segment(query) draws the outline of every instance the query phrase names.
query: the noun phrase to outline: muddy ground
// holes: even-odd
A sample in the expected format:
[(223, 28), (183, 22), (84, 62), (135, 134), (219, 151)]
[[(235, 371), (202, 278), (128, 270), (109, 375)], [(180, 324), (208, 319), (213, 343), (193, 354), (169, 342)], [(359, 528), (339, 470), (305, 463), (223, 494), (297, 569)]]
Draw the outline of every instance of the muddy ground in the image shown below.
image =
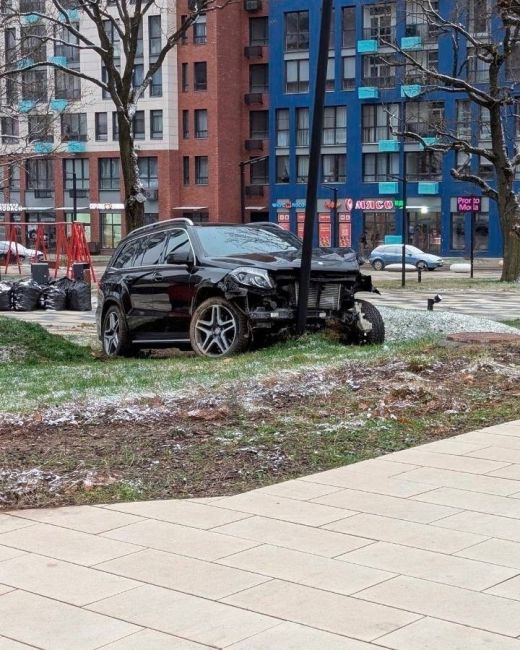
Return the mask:
[(139, 499), (206, 496), (230, 494), (402, 449), (503, 421), (520, 418), (520, 344), (482, 346), (427, 346), (403, 355), (370, 362), (344, 362), (340, 367), (292, 371), (239, 383), (227, 383), (208, 396), (201, 391), (189, 398), (156, 396), (118, 405), (103, 403), (76, 404), (4, 420), (0, 425), (0, 509)]

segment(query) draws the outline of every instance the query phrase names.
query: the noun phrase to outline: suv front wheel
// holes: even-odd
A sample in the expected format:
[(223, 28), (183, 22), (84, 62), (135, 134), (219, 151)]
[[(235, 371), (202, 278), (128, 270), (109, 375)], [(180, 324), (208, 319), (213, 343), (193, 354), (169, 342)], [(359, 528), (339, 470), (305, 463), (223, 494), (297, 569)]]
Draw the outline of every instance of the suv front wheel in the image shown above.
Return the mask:
[(247, 348), (249, 341), (248, 325), (246, 316), (232, 303), (221, 297), (211, 297), (200, 304), (194, 311), (190, 325), (190, 341), (193, 349), (197, 355), (209, 357), (224, 357), (242, 352)]

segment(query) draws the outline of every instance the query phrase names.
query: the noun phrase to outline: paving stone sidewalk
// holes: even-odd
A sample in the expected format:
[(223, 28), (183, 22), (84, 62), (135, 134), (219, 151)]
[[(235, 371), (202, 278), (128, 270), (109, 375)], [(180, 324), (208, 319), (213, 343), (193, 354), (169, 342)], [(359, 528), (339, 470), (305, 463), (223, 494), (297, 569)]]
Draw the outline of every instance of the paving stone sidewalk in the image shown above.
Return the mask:
[(0, 514), (0, 650), (93, 650), (200, 650), (204, 648), (228, 648), (237, 650), (365, 650), (380, 648), (399, 650), (520, 650), (520, 423), (516, 421), (235, 496), (19, 511)]

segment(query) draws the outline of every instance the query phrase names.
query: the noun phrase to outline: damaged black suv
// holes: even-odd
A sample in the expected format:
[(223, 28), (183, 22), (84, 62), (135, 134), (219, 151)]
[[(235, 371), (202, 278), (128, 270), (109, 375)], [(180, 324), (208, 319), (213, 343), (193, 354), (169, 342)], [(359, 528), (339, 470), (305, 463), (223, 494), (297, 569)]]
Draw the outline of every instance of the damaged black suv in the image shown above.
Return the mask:
[[(302, 242), (292, 234), (271, 223), (239, 225), (210, 224), (194, 225), (189, 219), (173, 219), (137, 229), (120, 242), (99, 284), (99, 297), (96, 316), (98, 332), (105, 353), (110, 356), (130, 354), (140, 348), (190, 347), (200, 356), (222, 357), (243, 351), (254, 341), (294, 331), (297, 305)], [(347, 343), (382, 343), (384, 339), (384, 323), (378, 310), (370, 303), (355, 297), (356, 292), (374, 292), (370, 276), (361, 274), (355, 252), (350, 249), (315, 249), (313, 256), (308, 306), (307, 329), (313, 331), (329, 325), (339, 332), (340, 338)]]

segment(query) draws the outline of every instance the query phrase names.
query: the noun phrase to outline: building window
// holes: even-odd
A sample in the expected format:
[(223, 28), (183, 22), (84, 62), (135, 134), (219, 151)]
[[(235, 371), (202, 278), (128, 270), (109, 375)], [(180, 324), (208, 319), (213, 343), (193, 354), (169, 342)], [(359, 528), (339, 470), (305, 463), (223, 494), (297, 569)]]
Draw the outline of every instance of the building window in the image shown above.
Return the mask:
[[(268, 184), (268, 163), (267, 159), (264, 159), (249, 165), (250, 169), (250, 180), (252, 185), (264, 185)], [(254, 157), (250, 160), (256, 160)]]
[(22, 98), (26, 100), (39, 101), (47, 101), (48, 96), (47, 77), (47, 70), (33, 69), (22, 72)]
[(335, 91), (335, 61), (334, 57), (330, 57), (327, 64), (326, 83), (326, 91)]
[(470, 33), (487, 34), (489, 30), (489, 22), (491, 13), (489, 0), (468, 0), (469, 18), (469, 29)]
[(465, 238), (464, 227), (465, 215), (460, 213), (452, 213), (451, 216), (450, 243), (450, 248), (453, 250), (458, 250), (463, 251), (465, 248)]
[(190, 159), (188, 156), (184, 156), (183, 159), (183, 184), (185, 185), (189, 185), (190, 183)]
[[(55, 56), (65, 57), (67, 67), (72, 68), (79, 69), (80, 65), (80, 56), (79, 39), (74, 34), (64, 27), (58, 26), (57, 25), (55, 33), (60, 42), (55, 42), (54, 51)], [(79, 29), (79, 24), (76, 23), (72, 25), (75, 29)]]
[(268, 19), (267, 15), (262, 17), (249, 18), (249, 46), (263, 46), (268, 44)]
[(457, 120), (455, 132), (457, 138), (466, 139), (470, 139), (472, 132), (472, 117), (471, 102), (468, 100), (459, 100), (456, 102), (457, 110), (457, 115), (456, 120)]
[(9, 165), (8, 171), (9, 177), (8, 183), (9, 189), (12, 192), (16, 192), (20, 191), (21, 172), (21, 168), (20, 164), (16, 163)]
[(144, 75), (144, 64), (139, 63), (139, 64), (134, 65), (132, 73), (132, 82), (133, 88), (137, 88), (143, 83)]
[(194, 113), (194, 124), (195, 138), (203, 139), (208, 137), (208, 113), (206, 109), (197, 109)]
[(76, 190), (88, 190), (90, 186), (89, 183), (89, 161), (87, 158), (63, 159), (64, 189), (67, 190), (74, 190), (74, 174), (76, 174)]
[(120, 162), (119, 158), (101, 158), (99, 161), (99, 190), (106, 190), (119, 191), (120, 187)]
[(324, 112), (323, 137), (323, 145), (342, 145), (346, 144), (347, 138), (347, 110), (345, 106), (339, 106), (335, 107), (325, 107)]
[(181, 44), (187, 44), (188, 40), (187, 27), (186, 28), (187, 19), (187, 15), (181, 15), (181, 29), (183, 30), (180, 39)]
[(433, 151), (416, 151), (406, 153), (406, 172), (407, 180), (413, 181), (430, 180), (440, 180), (442, 173), (442, 153)]
[(119, 35), (117, 31), (116, 26), (113, 21), (108, 19), (103, 21), (103, 28), (112, 46), (113, 52), (112, 56), (114, 61), (115, 66), (119, 68), (120, 64), (121, 52), (121, 44)]
[(308, 181), (309, 159), (309, 155), (300, 155), (296, 156), (297, 176), (296, 183), (307, 183)]
[(122, 218), (121, 213), (101, 213), (101, 221), (102, 247), (104, 248), (111, 249), (116, 248), (120, 241), (122, 236), (122, 229), (121, 224)]
[(399, 173), (399, 153), (367, 153), (363, 155), (363, 182), (383, 182), (397, 180)]
[(444, 122), (444, 102), (407, 102), (406, 123), (407, 130), (422, 136), (436, 135), (438, 129), (442, 127)]
[(268, 136), (268, 111), (250, 111), (249, 115), (250, 121), (250, 138), (257, 139), (266, 139)]
[[(108, 85), (108, 73), (106, 68), (103, 64), (101, 67), (101, 79), (104, 84)], [(110, 92), (107, 88), (102, 88), (102, 99), (110, 99)]]
[(208, 156), (195, 156), (195, 184), (200, 185), (208, 185)]
[(186, 93), (189, 89), (189, 64), (187, 63), (182, 63), (181, 76), (182, 74), (182, 91)]
[(297, 60), (293, 60), (285, 61), (286, 93), (307, 93), (309, 90), (309, 63), (308, 59), (301, 59)]
[(62, 141), (87, 141), (87, 117), (86, 113), (66, 113), (61, 115), (61, 135)]
[(135, 112), (132, 122), (132, 132), (134, 139), (138, 139), (141, 140), (145, 139), (145, 110), (140, 110)]
[(343, 90), (353, 90), (356, 86), (356, 58), (353, 56), (349, 56), (347, 57), (343, 57), (342, 61), (343, 65), (343, 75), (342, 84)]
[(185, 139), (189, 138), (189, 110), (183, 110), (182, 113), (182, 128), (183, 138)]
[(142, 61), (144, 57), (143, 31), (143, 24), (141, 21), (139, 28), (136, 43), (136, 47), (135, 60)]
[(28, 136), (29, 142), (46, 142), (50, 143), (54, 142), (53, 123), (51, 115), (29, 115), (28, 120)]
[(54, 188), (54, 161), (50, 159), (38, 158), (27, 160), (27, 173), (26, 178), (28, 190), (41, 190), (52, 191)]
[(64, 99), (72, 101), (81, 99), (81, 79), (73, 75), (56, 69), (55, 74), (55, 97), (58, 99)]
[(479, 134), (479, 141), (491, 141), (491, 133), (490, 114), (489, 109), (480, 106)]
[(362, 143), (376, 143), (382, 140), (388, 140), (393, 138), (395, 133), (398, 129), (399, 115), (399, 104), (380, 105), (370, 104), (366, 104), (362, 106)]
[(150, 135), (151, 139), (163, 139), (163, 110), (150, 110)]
[(205, 44), (207, 40), (207, 18), (206, 14), (199, 14), (199, 15), (193, 24), (193, 44)]
[(158, 161), (157, 157), (138, 157), (138, 164), (141, 181), (146, 189), (158, 189)]
[(396, 70), (393, 64), (394, 57), (391, 55), (385, 56), (371, 55), (363, 56), (363, 85), (366, 86), (382, 88), (389, 88), (395, 86), (396, 80)]
[(308, 108), (297, 108), (296, 111), (296, 120), (297, 124), (296, 137), (296, 147), (309, 147), (309, 136), (310, 132), (309, 125), (309, 121), (310, 117)]
[(289, 109), (278, 109), (276, 112), (276, 146), (285, 148), (289, 146)]
[(268, 64), (254, 64), (249, 67), (250, 79), (250, 93), (264, 93), (268, 91)]
[(199, 91), (203, 91), (207, 90), (207, 62), (194, 62), (194, 90)]
[(1, 122), (2, 144), (18, 144), (19, 128), (19, 122), (17, 117), (1, 117)]
[(107, 112), (95, 112), (95, 139), (99, 141), (108, 141), (108, 129)]
[(395, 4), (391, 2), (383, 4), (376, 4), (365, 6), (364, 11), (364, 38), (380, 40), (387, 42), (391, 41), (395, 35), (395, 21), (396, 13)]
[(467, 78), (469, 83), (489, 84), (489, 63), (480, 59), (476, 54), (475, 49), (468, 47), (467, 52), (467, 59), (468, 63), (467, 70)]
[(114, 140), (118, 140), (119, 138), (119, 125), (118, 116), (117, 112), (112, 112), (112, 139)]
[(289, 183), (290, 178), (289, 173), (289, 156), (285, 155), (276, 156), (276, 183)]
[(353, 7), (344, 7), (342, 10), (342, 48), (355, 48), (356, 44), (355, 12), (357, 8)]
[(46, 27), (42, 24), (30, 24), (32, 25), (22, 27), (20, 31), (21, 56), (33, 62), (42, 62), (46, 61), (46, 44), (47, 40)]
[(325, 183), (337, 183), (346, 181), (346, 154), (324, 154), (322, 157), (322, 181)]
[(162, 41), (161, 19), (161, 15), (153, 15), (148, 17), (148, 29), (149, 51), (149, 55), (150, 59), (155, 59), (160, 53), (162, 48), (161, 39)]
[(162, 97), (163, 93), (162, 74), (162, 66), (152, 75), (150, 83), (150, 97)]
[(286, 51), (301, 50), (309, 50), (309, 11), (297, 11), (295, 12), (290, 12), (285, 14), (285, 47)]

